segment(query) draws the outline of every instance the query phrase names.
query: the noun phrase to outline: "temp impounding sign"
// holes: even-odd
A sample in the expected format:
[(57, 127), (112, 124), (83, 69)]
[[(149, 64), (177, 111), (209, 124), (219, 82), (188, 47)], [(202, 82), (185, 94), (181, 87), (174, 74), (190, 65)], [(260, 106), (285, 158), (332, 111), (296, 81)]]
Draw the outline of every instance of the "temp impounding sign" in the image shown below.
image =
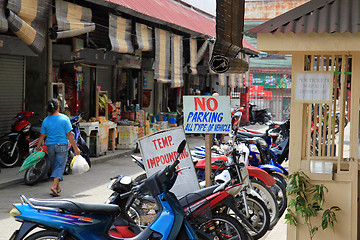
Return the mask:
[(184, 129), (186, 133), (229, 133), (231, 130), (231, 119), (230, 100), (230, 96), (183, 96), (184, 116)]
[[(174, 162), (178, 156), (177, 149), (181, 142), (186, 139), (184, 131), (181, 127), (176, 127), (154, 133), (141, 138), (138, 140), (142, 158), (146, 173), (148, 177), (163, 169)], [(198, 181), (188, 145), (186, 144), (184, 151), (180, 154), (178, 159), (180, 162), (177, 167), (178, 173), (178, 177), (171, 191), (174, 192), (177, 197), (181, 197), (189, 193), (199, 189)]]

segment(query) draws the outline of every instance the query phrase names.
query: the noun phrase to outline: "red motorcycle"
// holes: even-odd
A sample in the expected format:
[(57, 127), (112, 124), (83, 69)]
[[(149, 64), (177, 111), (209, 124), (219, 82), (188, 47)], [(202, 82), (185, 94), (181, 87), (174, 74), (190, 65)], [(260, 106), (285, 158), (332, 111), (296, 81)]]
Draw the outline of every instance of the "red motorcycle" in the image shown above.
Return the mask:
[(37, 114), (33, 113), (35, 112), (23, 111), (17, 114), (14, 118), (15, 120), (11, 127), (11, 132), (3, 136), (0, 140), (0, 165), (7, 168), (15, 166), (21, 163), (29, 154), (31, 148), (35, 148), (37, 144), (37, 140), (40, 134), (41, 124), (38, 126), (32, 126), (28, 119)]
[(240, 126), (241, 121), (243, 113), (245, 109), (244, 107), (239, 107), (235, 108), (231, 113), (231, 115), (232, 121), (231, 119), (232, 129), (235, 130), (237, 128), (241, 127)]

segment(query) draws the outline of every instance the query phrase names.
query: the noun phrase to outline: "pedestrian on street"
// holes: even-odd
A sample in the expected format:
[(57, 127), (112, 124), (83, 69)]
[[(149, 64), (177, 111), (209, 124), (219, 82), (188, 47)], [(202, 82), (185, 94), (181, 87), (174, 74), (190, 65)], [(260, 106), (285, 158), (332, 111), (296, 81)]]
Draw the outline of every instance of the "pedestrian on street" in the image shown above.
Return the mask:
[(47, 106), (47, 110), (49, 114), (44, 120), (42, 124), (39, 140), (37, 146), (37, 150), (40, 150), (40, 147), (45, 137), (46, 137), (46, 143), (48, 154), (49, 159), (51, 163), (52, 171), (51, 178), (53, 181), (51, 188), (51, 195), (55, 197), (59, 197), (61, 191), (59, 182), (63, 180), (63, 174), (67, 157), (69, 140), (73, 148), (75, 155), (80, 155), (80, 151), (74, 139), (72, 132), (72, 126), (69, 118), (65, 115), (60, 112), (60, 104), (58, 99), (53, 98), (48, 101)]

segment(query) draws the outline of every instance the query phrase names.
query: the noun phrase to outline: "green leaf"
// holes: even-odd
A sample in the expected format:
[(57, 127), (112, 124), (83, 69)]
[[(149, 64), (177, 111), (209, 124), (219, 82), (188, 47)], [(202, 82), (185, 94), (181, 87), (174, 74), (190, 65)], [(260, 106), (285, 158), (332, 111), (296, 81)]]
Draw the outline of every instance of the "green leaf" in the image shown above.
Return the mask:
[(311, 234), (314, 235), (316, 231), (317, 232), (318, 231), (318, 227), (313, 227), (311, 231)]

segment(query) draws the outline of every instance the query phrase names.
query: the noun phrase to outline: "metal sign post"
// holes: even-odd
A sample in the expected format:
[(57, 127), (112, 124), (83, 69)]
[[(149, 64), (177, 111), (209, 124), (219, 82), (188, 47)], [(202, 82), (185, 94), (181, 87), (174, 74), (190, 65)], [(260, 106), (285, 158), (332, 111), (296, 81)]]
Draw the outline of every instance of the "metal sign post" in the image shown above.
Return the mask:
[(186, 133), (198, 133), (205, 134), (205, 156), (206, 160), (205, 169), (205, 173), (206, 187), (211, 185), (210, 177), (211, 171), (211, 156), (212, 134), (230, 133), (231, 129), (231, 121), (230, 100), (230, 96), (183, 96), (184, 116), (184, 129)]

